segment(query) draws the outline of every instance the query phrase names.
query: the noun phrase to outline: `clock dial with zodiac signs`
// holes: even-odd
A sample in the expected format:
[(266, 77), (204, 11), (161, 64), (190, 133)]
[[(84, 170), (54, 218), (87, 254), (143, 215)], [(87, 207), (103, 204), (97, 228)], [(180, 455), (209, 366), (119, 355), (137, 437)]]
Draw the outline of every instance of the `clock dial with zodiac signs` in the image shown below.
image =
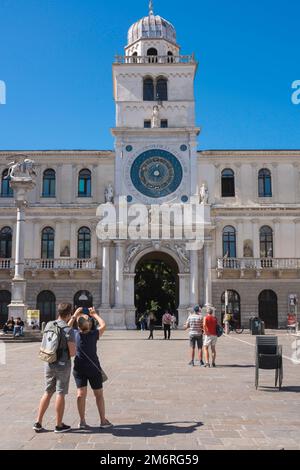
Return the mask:
[(140, 154), (135, 160), (132, 165), (130, 174), (132, 183), (137, 190), (142, 194), (151, 198), (161, 198), (173, 194), (179, 187), (183, 178), (183, 169), (179, 160), (170, 152), (160, 149), (151, 149)]

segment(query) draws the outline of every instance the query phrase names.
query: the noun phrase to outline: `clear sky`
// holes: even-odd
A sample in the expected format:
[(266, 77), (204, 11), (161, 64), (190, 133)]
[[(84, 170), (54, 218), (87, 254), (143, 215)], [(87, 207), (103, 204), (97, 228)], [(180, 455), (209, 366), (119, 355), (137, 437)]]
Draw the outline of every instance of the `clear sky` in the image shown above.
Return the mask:
[[(114, 126), (114, 109), (111, 65), (115, 54), (122, 54), (128, 29), (132, 23), (148, 13), (148, 0), (0, 0), (0, 80), (5, 81), (7, 88), (7, 105), (0, 105), (0, 149), (113, 149), (110, 128)], [(274, 148), (300, 149), (300, 107), (291, 103), (291, 83), (300, 79), (300, 0), (192, 0), (188, 1), (154, 0), (154, 11), (175, 24), (182, 53), (195, 53), (200, 63), (196, 80), (197, 124), (203, 128), (199, 143), (199, 149), (233, 149)]]

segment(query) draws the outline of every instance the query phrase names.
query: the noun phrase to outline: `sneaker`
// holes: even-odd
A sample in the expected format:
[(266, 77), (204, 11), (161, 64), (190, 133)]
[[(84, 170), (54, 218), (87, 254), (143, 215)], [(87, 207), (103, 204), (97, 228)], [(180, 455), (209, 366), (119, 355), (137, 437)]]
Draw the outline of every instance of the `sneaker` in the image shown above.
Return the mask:
[(209, 363), (205, 363), (204, 365), (205, 366), (203, 367), (210, 368), (210, 364)]
[(43, 431), (44, 429), (40, 423), (38, 422), (36, 422), (33, 426), (33, 430), (38, 433)]
[(203, 365), (204, 367), (204, 362), (201, 360), (199, 364), (201, 368)]
[(78, 425), (78, 429), (83, 430), (89, 430), (91, 428), (88, 424), (84, 423), (79, 423)]
[(61, 426), (56, 426), (54, 432), (57, 433), (65, 433), (71, 430), (71, 426), (68, 426), (63, 423), (62, 424)]
[(100, 427), (100, 429), (105, 429), (109, 428), (113, 426), (112, 422), (111, 424), (107, 419), (103, 424), (101, 422)]
[(194, 361), (190, 361), (188, 365), (190, 366), (194, 366)]
[(212, 367), (214, 367), (215, 369), (216, 365), (215, 363), (214, 363), (212, 363)]

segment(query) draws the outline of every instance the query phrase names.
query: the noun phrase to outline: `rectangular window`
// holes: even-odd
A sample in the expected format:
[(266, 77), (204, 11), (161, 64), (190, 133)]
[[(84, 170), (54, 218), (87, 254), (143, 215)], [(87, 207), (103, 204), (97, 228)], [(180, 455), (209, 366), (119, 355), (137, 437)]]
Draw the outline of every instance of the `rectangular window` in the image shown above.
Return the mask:
[(151, 120), (145, 120), (144, 123), (144, 128), (151, 128)]
[(161, 121), (161, 128), (168, 128), (168, 120), (164, 119), (162, 120)]

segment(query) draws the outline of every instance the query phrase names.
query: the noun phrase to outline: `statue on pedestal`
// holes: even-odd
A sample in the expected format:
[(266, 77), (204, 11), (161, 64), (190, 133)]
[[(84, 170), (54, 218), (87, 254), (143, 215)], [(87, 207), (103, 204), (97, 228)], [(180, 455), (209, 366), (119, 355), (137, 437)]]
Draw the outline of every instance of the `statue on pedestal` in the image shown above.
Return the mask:
[(160, 121), (159, 112), (159, 108), (157, 105), (153, 107), (153, 111), (152, 115), (151, 126), (153, 128), (160, 128)]
[(114, 189), (112, 184), (109, 184), (108, 187), (105, 188), (105, 203), (113, 203), (114, 201)]
[(200, 189), (200, 203), (203, 204), (208, 204), (209, 198), (209, 194), (207, 185), (204, 183), (203, 183)]

